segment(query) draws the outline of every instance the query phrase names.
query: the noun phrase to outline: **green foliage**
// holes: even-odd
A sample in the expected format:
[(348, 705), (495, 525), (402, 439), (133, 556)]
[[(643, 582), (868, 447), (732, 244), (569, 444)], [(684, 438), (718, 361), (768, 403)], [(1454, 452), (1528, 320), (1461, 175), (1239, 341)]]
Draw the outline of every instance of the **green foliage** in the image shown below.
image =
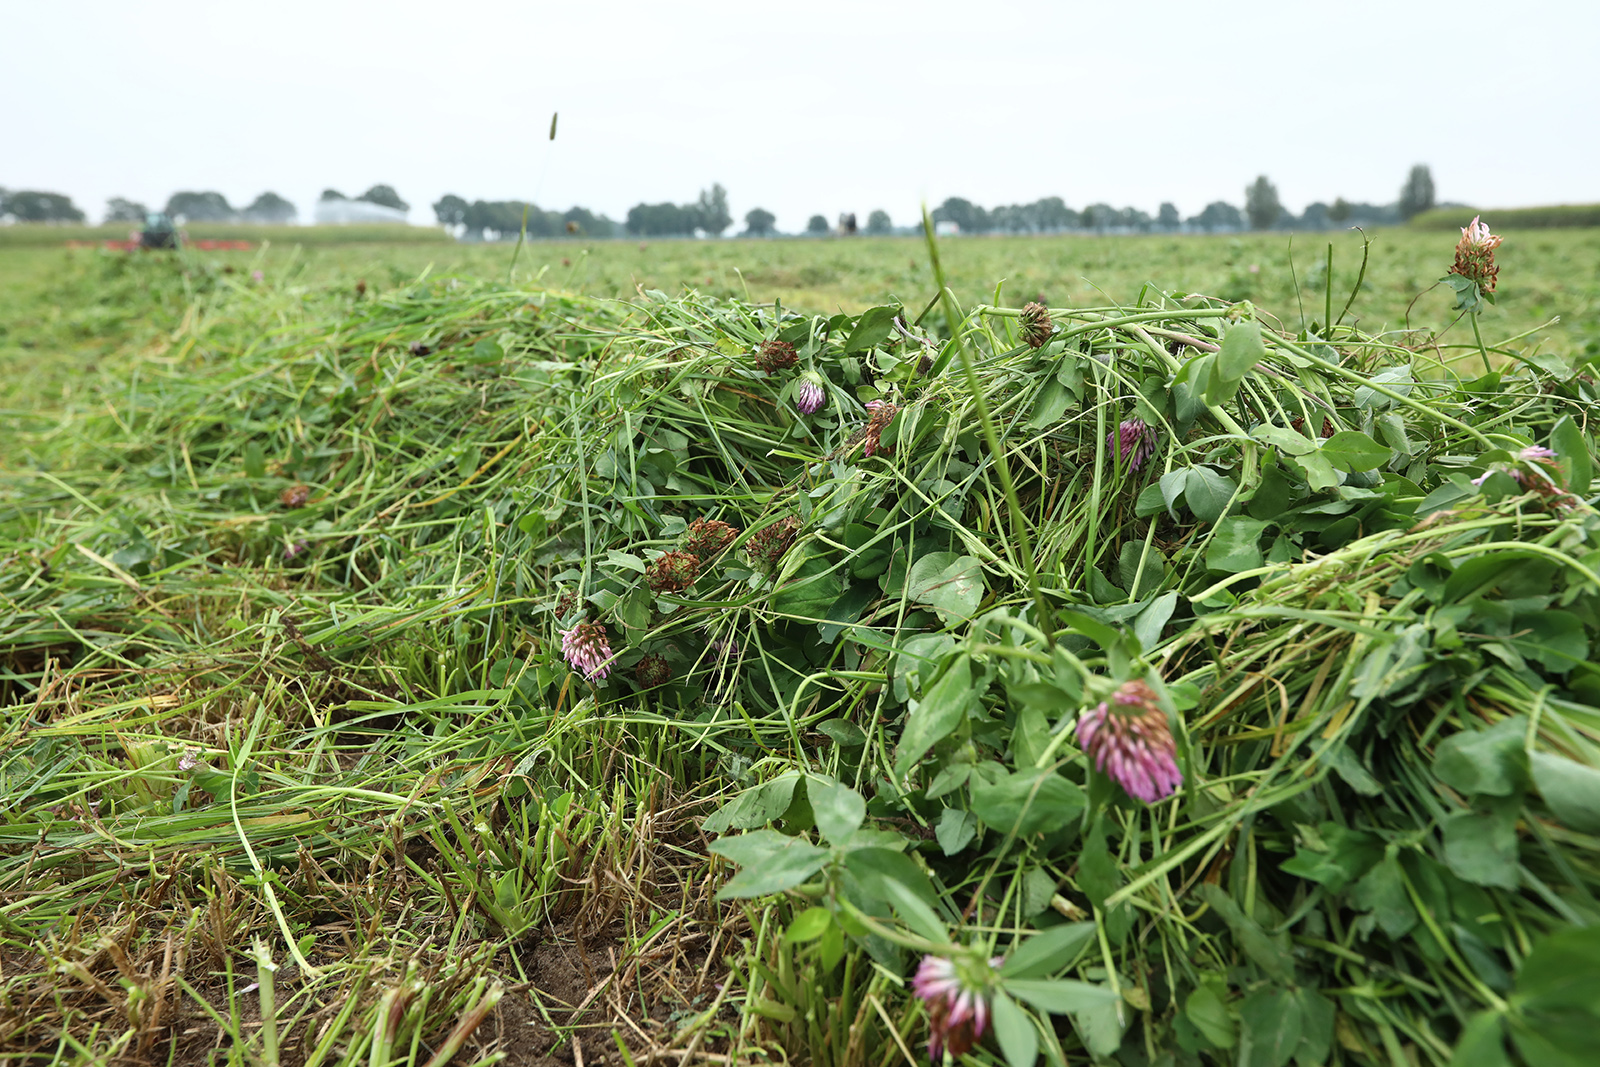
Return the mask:
[(1245, 211), (1252, 229), (1257, 230), (1269, 229), (1276, 224), (1283, 210), (1276, 187), (1262, 174), (1246, 190), (1246, 198)]
[(181, 191), (171, 194), (163, 210), (171, 218), (185, 222), (229, 222), (236, 218), (237, 213), (222, 194), (214, 191), (199, 192), (191, 191)]
[(399, 197), (393, 187), (383, 184), (377, 184), (370, 188), (355, 199), (405, 212), (409, 210), (410, 205)]
[(1467, 226), (1475, 216), (1482, 216), (1495, 231), (1548, 228), (1600, 227), (1600, 204), (1570, 204), (1506, 209), (1482, 209), (1467, 207), (1442, 207), (1421, 212), (1410, 220), (1411, 226), (1423, 229), (1444, 231)]
[(744, 218), (746, 228), (742, 236), (760, 237), (773, 236), (776, 232), (775, 223), (777, 218), (770, 212), (758, 207), (747, 212)]
[(719, 184), (714, 184), (709, 190), (702, 190), (694, 209), (695, 227), (704, 231), (711, 236), (720, 236), (733, 222), (728, 206), (726, 189)]
[(119, 197), (112, 197), (107, 202), (107, 208), (103, 224), (134, 223), (143, 223), (148, 210), (144, 204), (127, 200)]
[[(477, 936), (491, 959), (555, 918), (600, 914), (630, 926), (629, 967), (660, 951), (650, 912), (672, 902), (717, 941), (715, 1000), (682, 1008), (707, 1033), (737, 1015), (732, 1040), (851, 1065), (916, 1039), (898, 978), (925, 952), (1004, 960), (993, 975), (994, 1047), (1014, 1062), (1165, 1055), (1248, 1063), (1447, 1063), (1456, 1047), (1553, 1063), (1586, 1052), (1593, 960), (1583, 933), (1600, 880), (1589, 839), (1600, 823), (1597, 520), (1590, 508), (1592, 379), (1518, 359), (1481, 381), (1348, 324), (1287, 327), (1250, 307), (1148, 287), (1128, 306), (1058, 307), (1044, 348), (1020, 343), (1017, 309), (984, 305), (951, 315), (989, 405), (1057, 631), (1042, 630), (991, 452), (949, 339), (896, 300), (845, 315), (646, 290), (629, 305), (450, 276), (319, 286), (304, 277), (255, 283), (189, 252), (170, 257), (85, 256), (60, 290), (119, 308), (82, 332), (129, 339), (57, 410), (7, 426), (0, 612), (6, 707), (0, 793), (10, 798), (0, 866), (7, 938), (63, 937), (98, 922), (93, 895), (121, 890), (142, 908), (182, 856), (256, 909), (247, 927), (312, 960), (319, 908), (354, 908), (343, 888), (393, 864), (412, 912), (366, 897), (347, 925), (415, 945), (397, 914), (449, 942)], [(1135, 679), (1151, 686), (1173, 730), (1184, 787), (1154, 808), (1131, 802), (1076, 745), (1077, 716)], [(651, 589), (650, 567), (705, 516), (741, 531), (679, 590)], [(595, 685), (567, 669), (560, 634), (584, 613), (607, 628), (617, 662)], [(666, 854), (684, 870), (658, 889), (609, 901), (596, 886), (641, 884), (627, 864)], [(1118, 450), (1115, 428), (1136, 417), (1154, 428), (1156, 448), (1136, 472)], [(762, 370), (753, 354), (771, 340), (794, 346), (795, 366)], [(793, 402), (802, 373), (823, 384), (826, 405), (806, 415)], [(368, 1024), (360, 1059), (389, 1061), (384, 1027)], [(632, 670), (648, 654), (669, 664), (669, 680), (645, 686)], [(472, 979), (438, 989), (450, 1012), (466, 1011)], [(753, 566), (758, 533), (789, 529), (768, 560)], [(866, 453), (871, 401), (896, 408)], [(311, 975), (307, 999), (340, 997), (343, 984)], [(437, 1033), (390, 997), (406, 1035)], [(667, 811), (684, 813), (669, 840), (650, 836)], [(1554, 465), (1516, 458), (1533, 444), (1556, 450)], [(655, 789), (702, 797), (651, 807)], [(81, 985), (71, 968), (27, 979)]]
[(48, 192), (28, 190), (0, 190), (0, 218), (8, 217), (18, 223), (83, 223), (85, 216), (66, 195)]
[(1431, 209), (1435, 200), (1435, 191), (1430, 169), (1425, 165), (1418, 164), (1411, 169), (1399, 195), (1398, 202), (1398, 211), (1402, 221), (1410, 221), (1416, 216)]
[(280, 225), (292, 223), (297, 215), (297, 210), (292, 203), (275, 193), (269, 191), (262, 193), (249, 205), (240, 212), (240, 218), (249, 222)]

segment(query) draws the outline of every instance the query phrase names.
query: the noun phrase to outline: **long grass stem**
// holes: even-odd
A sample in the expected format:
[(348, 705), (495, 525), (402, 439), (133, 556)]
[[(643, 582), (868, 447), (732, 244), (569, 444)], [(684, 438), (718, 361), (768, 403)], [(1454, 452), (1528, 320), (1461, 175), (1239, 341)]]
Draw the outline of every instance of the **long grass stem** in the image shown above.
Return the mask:
[(1041, 591), (1030, 537), (1010, 472), (1009, 466), (963, 336), (965, 322), (956, 307), (954, 295), (945, 284), (932, 219), (924, 203), (923, 208), (924, 232), (931, 264), (953, 344), (961, 361), (971, 397), (1006, 500), (1016, 553), (1021, 559), (1038, 616), (1039, 627), (1045, 632), (1047, 648), (1053, 645), (1054, 623), (1053, 614)]

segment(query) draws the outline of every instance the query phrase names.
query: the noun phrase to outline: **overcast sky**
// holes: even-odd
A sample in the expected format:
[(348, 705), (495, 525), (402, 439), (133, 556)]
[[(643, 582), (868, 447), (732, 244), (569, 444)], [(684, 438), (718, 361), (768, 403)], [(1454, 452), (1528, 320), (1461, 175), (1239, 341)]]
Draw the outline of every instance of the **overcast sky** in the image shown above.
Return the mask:
[[(687, 201), (715, 180), (727, 186), (735, 216), (759, 205), (777, 213), (780, 228), (799, 230), (809, 215), (887, 209), (898, 224), (952, 194), (990, 205), (1061, 195), (1073, 208), (1099, 201), (1154, 210), (1169, 199), (1187, 216), (1216, 198), (1242, 204), (1244, 185), (1264, 172), (1295, 211), (1314, 200), (1392, 201), (1411, 164), (1431, 164), (1440, 198), (1492, 206), (1600, 200), (1600, 4), (1592, 0), (1342, 0), (1333, 4), (1273, 0), (921, 3), (582, 2), (300, 2), (7, 0), (0, 98), (8, 103), (0, 159), (0, 186), (65, 191), (96, 219), (111, 195), (160, 205), (174, 189), (219, 190), (238, 206), (269, 188), (296, 202), (304, 220), (325, 186), (353, 195), (386, 182), (413, 204), (412, 221), (432, 222), (431, 202), (447, 191), (472, 199), (532, 199), (547, 209), (581, 204), (619, 219), (637, 201)], [(557, 141), (546, 141), (551, 112), (561, 112)]]

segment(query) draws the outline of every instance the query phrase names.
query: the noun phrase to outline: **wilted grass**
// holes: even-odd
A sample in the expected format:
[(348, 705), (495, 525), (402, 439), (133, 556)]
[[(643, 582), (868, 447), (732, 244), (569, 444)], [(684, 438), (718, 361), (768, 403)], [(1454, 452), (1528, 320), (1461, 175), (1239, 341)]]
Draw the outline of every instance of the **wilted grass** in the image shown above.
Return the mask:
[[(1419, 915), (1504, 917), (1471, 940), (1377, 939), (1333, 889), (1279, 874), (1281, 861), (1333, 839), (1320, 820), (1365, 818), (1413, 866), (1464, 802), (1428, 778), (1436, 740), (1540, 707), (1529, 745), (1594, 765), (1587, 667), (1529, 673), (1549, 652), (1511, 627), (1471, 697), (1422, 693), (1427, 721), (1400, 712), (1405, 648), (1443, 571), (1507, 549), (1579, 564), (1518, 579), (1589, 599), (1581, 522), (1556, 520), (1502, 485), (1489, 500), (1460, 485), (1497, 448), (1544, 440), (1594, 399), (1582, 380), (1535, 377), (1505, 348), (1514, 375), (1463, 383), (1448, 371), (1449, 348), (1414, 351), (1349, 327), (1264, 331), (1270, 347), (1228, 397), (1197, 403), (1171, 376), (1222, 347), (1243, 309), (1156, 292), (1058, 310), (1051, 348), (1020, 344), (1013, 300), (954, 314), (1009, 462), (1044, 598), (1072, 622), (1042, 636), (1009, 508), (969, 389), (921, 283), (897, 327), (782, 316), (779, 309), (694, 294), (621, 305), (569, 293), (594, 281), (543, 273), (554, 289), (371, 272), (366, 289), (266, 258), (259, 284), (225, 258), (89, 259), (54, 284), (57, 313), (12, 328), (58, 358), (12, 361), (0, 514), (0, 1048), (34, 1062), (431, 1063), (504, 1054), (518, 1062), (775, 1061), (878, 1065), (914, 1057), (923, 1020), (905, 1001), (903, 948), (841, 925), (858, 904), (884, 925), (909, 912), (860, 897), (861, 853), (928, 887), (936, 921), (1003, 950), (1039, 930), (1098, 918), (1093, 949), (1051, 968), (1121, 996), (1112, 1024), (1040, 1020), (1045, 1056), (1098, 1054), (1136, 1017), (1135, 1044), (1160, 1050), (1201, 985), (1239, 1012), (1290, 979), (1313, 1015), (1328, 1003), (1325, 1059), (1441, 1064), (1472, 1013), (1506, 994), (1453, 954), (1465, 943), (1513, 971), (1541, 933), (1591, 916), (1589, 842), (1528, 798), (1529, 882)], [(1149, 660), (1184, 707), (1190, 783), (1180, 809), (1110, 804), (1066, 739), (1084, 687)], [(872, 845), (831, 859), (828, 878), (748, 901), (715, 899), (727, 865), (711, 853), (700, 819), (744, 789), (720, 828), (836, 827), (821, 798), (859, 792)], [(1019, 832), (973, 798), (1038, 764), (1065, 795), (1094, 798), (1085, 841)], [(691, 589), (652, 595), (639, 575), (702, 514), (743, 531)], [(610, 683), (591, 687), (562, 663), (556, 634), (585, 610), (606, 623), (620, 656)], [(752, 370), (747, 353), (782, 332), (826, 380), (828, 408), (803, 419), (792, 404), (793, 379)], [(1382, 464), (1301, 493), (1322, 422), (1384, 445)], [(906, 756), (903, 732), (963, 668), (973, 702), (957, 732)], [(1134, 414), (1159, 427), (1161, 446), (1141, 475), (1106, 438)], [(794, 516), (803, 535), (770, 575), (741, 555), (762, 529)], [(865, 401), (898, 404), (877, 457), (861, 455)], [(667, 660), (671, 683), (646, 686), (631, 670), (645, 653)], [(837, 907), (811, 940), (793, 932), (807, 907)], [(971, 780), (939, 799), (928, 779), (963, 766)], [(1327, 290), (1306, 290), (1307, 319), (1327, 319)], [(1402, 799), (1372, 800), (1380, 775)]]

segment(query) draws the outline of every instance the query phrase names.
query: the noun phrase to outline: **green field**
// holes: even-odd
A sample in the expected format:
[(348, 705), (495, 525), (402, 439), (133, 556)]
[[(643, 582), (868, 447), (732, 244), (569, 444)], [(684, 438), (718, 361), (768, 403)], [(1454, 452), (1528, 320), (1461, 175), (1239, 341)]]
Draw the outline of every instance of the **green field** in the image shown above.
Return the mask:
[[(1358, 293), (1361, 239), (1314, 240), (1281, 236), (945, 240), (943, 300), (931, 248), (910, 239), (531, 244), (327, 245), (153, 255), (0, 246), (0, 1060), (8, 1064), (748, 1066), (883, 1067), (924, 1062), (930, 1042), (972, 1065), (1149, 1067), (1578, 1067), (1600, 1016), (1600, 513), (1594, 508), (1600, 232), (1511, 233), (1501, 251), (1500, 301), (1481, 315), (1484, 353), (1437, 281), (1452, 261), (1452, 234), (1380, 231)], [(992, 1010), (982, 1034), (911, 975), (941, 970)]]
[[(1004, 304), (1038, 300), (1053, 307), (1132, 300), (1143, 286), (1256, 302), (1293, 328), (1325, 316), (1328, 245), (1334, 248), (1332, 287), (1336, 315), (1355, 285), (1362, 262), (1362, 237), (1353, 233), (1319, 235), (983, 237), (946, 241), (945, 258), (950, 283), (964, 304), (993, 300), (997, 289)], [(919, 240), (911, 238), (858, 238), (700, 241), (676, 240), (530, 243), (517, 253), (516, 280), (588, 295), (633, 299), (641, 288), (674, 293), (690, 289), (715, 297), (773, 301), (802, 310), (855, 312), (894, 298), (920, 309), (932, 295), (931, 274)], [(1492, 339), (1524, 335), (1559, 317), (1560, 321), (1523, 343), (1568, 359), (1600, 342), (1600, 229), (1513, 231), (1500, 250), (1499, 306), (1484, 320)], [(397, 286), (423, 272), (506, 278), (515, 247), (508, 244), (293, 244), (277, 238), (286, 231), (261, 228), (269, 243), (260, 251), (204, 254), (217, 263), (267, 271), (274, 283), (313, 284), (363, 277), (380, 286)], [(1452, 262), (1453, 234), (1382, 229), (1373, 235), (1367, 278), (1350, 315), (1363, 329), (1420, 345), (1436, 335), (1444, 346), (1471, 344), (1466, 327), (1454, 326), (1449, 293), (1434, 284)], [(8, 302), (10, 315), (26, 304), (30, 284), (49, 278), (72, 253), (49, 247), (7, 247), (0, 242), (0, 283), (24, 296)]]

